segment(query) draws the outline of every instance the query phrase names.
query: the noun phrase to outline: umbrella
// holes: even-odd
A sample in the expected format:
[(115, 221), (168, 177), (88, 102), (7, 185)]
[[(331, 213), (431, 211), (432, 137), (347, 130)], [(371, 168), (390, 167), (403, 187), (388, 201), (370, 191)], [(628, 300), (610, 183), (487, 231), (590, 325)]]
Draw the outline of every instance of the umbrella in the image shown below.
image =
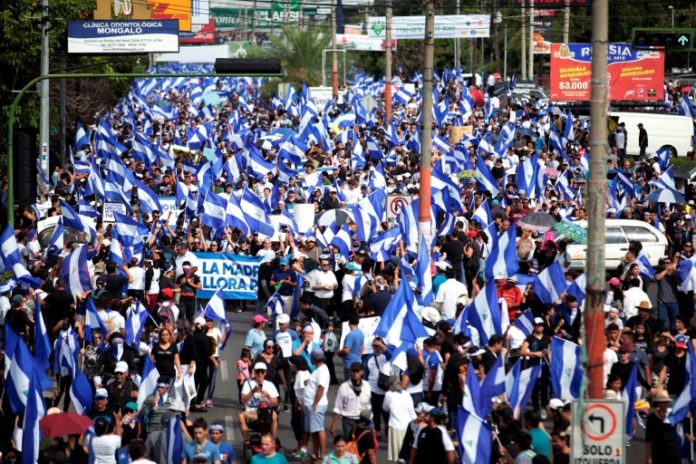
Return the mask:
[(330, 226), (335, 223), (339, 227), (349, 222), (354, 222), (354, 218), (352, 213), (346, 209), (332, 209), (321, 213), (318, 213), (315, 217), (315, 223), (320, 226)]
[(39, 423), (41, 431), (46, 438), (55, 438), (60, 436), (84, 433), (89, 427), (93, 426), (93, 422), (89, 417), (83, 416), (73, 412), (61, 412), (54, 414), (48, 415), (42, 418)]
[(583, 244), (587, 242), (587, 231), (588, 230), (576, 223), (564, 221), (554, 225), (553, 229), (558, 236), (562, 236), (566, 239), (573, 242)]
[(521, 227), (525, 227), (540, 233), (545, 233), (550, 229), (558, 222), (554, 217), (547, 213), (541, 212), (533, 212), (520, 219), (519, 224)]
[(670, 188), (658, 188), (649, 194), (646, 198), (646, 200), (661, 203), (671, 204), (680, 203), (682, 204), (685, 203), (685, 199), (683, 195), (679, 192)]

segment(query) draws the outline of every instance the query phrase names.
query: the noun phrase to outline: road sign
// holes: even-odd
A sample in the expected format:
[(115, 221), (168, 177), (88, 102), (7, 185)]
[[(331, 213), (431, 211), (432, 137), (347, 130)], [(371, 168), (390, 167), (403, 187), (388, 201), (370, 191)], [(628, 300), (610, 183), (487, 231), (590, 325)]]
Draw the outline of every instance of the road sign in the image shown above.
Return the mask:
[(635, 48), (647, 48), (658, 47), (667, 49), (669, 51), (676, 52), (683, 51), (683, 52), (696, 50), (693, 43), (695, 29), (681, 28), (633, 28), (632, 43)]
[[(570, 462), (605, 462), (615, 464), (622, 464), (626, 462), (625, 455), (625, 415), (623, 402), (600, 400), (585, 400), (580, 423), (573, 421), (572, 428), (571, 451)], [(579, 401), (574, 401), (572, 405), (572, 418), (577, 417), (578, 413)]]
[(402, 207), (407, 207), (411, 204), (412, 200), (412, 195), (391, 194), (387, 196), (387, 221), (390, 223), (395, 223), (398, 216), (400, 212)]

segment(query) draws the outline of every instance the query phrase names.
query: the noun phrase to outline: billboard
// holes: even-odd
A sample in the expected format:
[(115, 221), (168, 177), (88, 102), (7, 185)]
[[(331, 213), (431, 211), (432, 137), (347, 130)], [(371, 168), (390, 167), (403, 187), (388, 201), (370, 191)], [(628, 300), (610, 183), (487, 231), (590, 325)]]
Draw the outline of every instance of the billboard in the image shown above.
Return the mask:
[(534, 28), (533, 41), (533, 54), (550, 54), (551, 38), (552, 34), (551, 30), (552, 24), (552, 19), (555, 13), (555, 10), (535, 10), (535, 15), (533, 23)]
[[(179, 20), (179, 31), (191, 31), (192, 19), (192, 0), (151, 0), (134, 2), (127, 0), (97, 0), (96, 4), (96, 8), (93, 13), (93, 20)], [(200, 5), (201, 15), (205, 15), (204, 9), (206, 5)]]
[[(664, 99), (664, 52), (647, 50), (633, 50), (630, 44), (612, 43), (608, 45), (608, 71), (609, 100), (661, 101)], [(590, 43), (580, 43), (576, 44), (551, 44), (550, 99), (554, 101), (589, 101), (591, 94), (591, 66), (592, 48)]]
[[(490, 15), (436, 15), (435, 20), (435, 39), (456, 38), (487, 38), (490, 34)], [(391, 32), (393, 40), (404, 39), (414, 39), (423, 40), (425, 36), (425, 16), (394, 16), (392, 20), (392, 27)], [(386, 39), (386, 18), (382, 16), (368, 18), (368, 37)]]
[[(386, 41), (382, 39), (370, 37), (366, 35), (352, 34), (336, 34), (337, 47), (348, 50), (369, 51), (384, 52), (386, 48)], [(392, 39), (392, 50), (396, 51), (397, 41)]]
[(279, 29), (285, 24), (294, 24), (300, 22), (302, 15), (302, 11), (290, 9), (280, 10), (272, 8), (226, 8), (214, 7), (209, 10), (212, 17), (215, 21), (217, 31), (233, 31), (238, 32), (242, 30), (250, 31), (253, 29), (259, 32)]
[(179, 48), (179, 25), (177, 20), (149, 21), (129, 20), (125, 21), (68, 21), (68, 54), (130, 54), (168, 52), (177, 52)]

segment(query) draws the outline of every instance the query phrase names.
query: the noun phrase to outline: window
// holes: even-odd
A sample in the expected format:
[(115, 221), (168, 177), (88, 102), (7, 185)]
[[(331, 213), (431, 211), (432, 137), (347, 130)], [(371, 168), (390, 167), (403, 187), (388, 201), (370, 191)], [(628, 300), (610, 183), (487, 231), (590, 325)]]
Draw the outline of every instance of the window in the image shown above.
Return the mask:
[(628, 243), (625, 235), (621, 227), (608, 227), (606, 231), (606, 244), (619, 244), (623, 245)]
[(623, 228), (627, 238), (632, 241), (637, 241), (645, 243), (648, 242), (652, 242), (654, 243), (659, 241), (657, 236), (648, 228), (634, 225), (624, 225)]

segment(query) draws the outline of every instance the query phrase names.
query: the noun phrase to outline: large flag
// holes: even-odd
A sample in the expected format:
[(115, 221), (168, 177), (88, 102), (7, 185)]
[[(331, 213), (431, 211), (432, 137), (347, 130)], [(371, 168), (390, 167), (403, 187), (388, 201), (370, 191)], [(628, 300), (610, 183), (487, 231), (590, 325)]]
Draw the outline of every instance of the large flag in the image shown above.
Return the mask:
[(85, 301), (84, 336), (87, 341), (92, 342), (92, 336), (94, 329), (99, 329), (105, 336), (109, 334), (109, 332), (97, 311), (94, 302), (91, 298), (86, 298)]
[(521, 313), (519, 317), (513, 322), (513, 326), (520, 330), (524, 335), (526, 337), (532, 334), (534, 326), (534, 321), (535, 317), (530, 310), (526, 310)]
[(417, 339), (424, 338), (429, 336), (422, 323), (414, 311), (415, 300), (415, 296), (409, 285), (400, 285), (389, 302), (384, 312), (378, 325), (375, 329), (374, 334), (383, 338), (387, 344), (393, 345), (398, 347), (404, 342), (415, 343)]
[(626, 383), (622, 389), (622, 399), (625, 405), (625, 413), (626, 435), (628, 440), (632, 439), (634, 433), (635, 413), (635, 403), (637, 399), (637, 391), (636, 393), (637, 382), (638, 364), (634, 363), (633, 367)]
[(165, 435), (165, 464), (179, 464), (182, 462), (183, 452), (183, 440), (181, 418), (177, 415), (171, 417), (166, 424)]
[(62, 262), (60, 273), (66, 284), (66, 291), (74, 296), (84, 294), (92, 289), (88, 265), (87, 252), (87, 245), (83, 244), (73, 250)]
[(474, 414), (465, 410), (465, 409), (459, 405), (457, 415), (457, 432), (460, 451), (460, 464), (477, 464), (490, 462), (492, 447), (492, 430), (488, 424)]
[(41, 284), (41, 279), (32, 276), (21, 261), (19, 250), (12, 226), (8, 224), (4, 231), (0, 237), (0, 251), (4, 268), (7, 271), (12, 270), (17, 280), (22, 283), (33, 288), (38, 289)]
[(485, 271), (485, 276), (486, 280), (493, 280), (501, 278), (505, 278), (516, 275), (519, 270), (519, 261), (517, 257), (516, 246), (516, 224), (513, 222), (507, 230), (499, 237), (493, 236), (493, 241), (491, 244), (491, 252), (486, 260)]
[(673, 404), (672, 409), (668, 416), (669, 421), (673, 426), (684, 420), (690, 410), (696, 406), (696, 379), (693, 377), (696, 372), (696, 355), (694, 351), (693, 343), (689, 340), (688, 347), (685, 371), (685, 386), (681, 393)]
[(79, 415), (84, 415), (91, 409), (93, 401), (93, 396), (91, 387), (89, 381), (82, 371), (76, 366), (71, 384), (69, 394), (76, 411)]
[(78, 214), (73, 208), (64, 201), (60, 200), (61, 213), (64, 226), (72, 228), (79, 232), (83, 232), (87, 235), (92, 238), (96, 236), (96, 232), (83, 217)]
[(526, 369), (522, 369), (522, 361), (517, 361), (506, 377), (505, 385), (506, 389), (507, 399), (514, 412), (514, 417), (518, 418), (525, 409), (541, 371), (541, 365), (532, 366)]
[(562, 293), (567, 289), (568, 285), (563, 272), (558, 262), (554, 262), (540, 273), (534, 283), (533, 286), (535, 292), (543, 303), (551, 304), (557, 301)]
[(38, 460), (41, 435), (40, 433), (39, 422), (46, 414), (46, 407), (43, 395), (43, 391), (38, 371), (32, 370), (30, 374), (30, 378), (28, 386), (26, 408), (24, 412), (24, 419), (22, 429), (22, 464), (35, 464)]
[(468, 313), (468, 320), (474, 328), (476, 328), (480, 337), (480, 341), (482, 345), (487, 345), (489, 338), (495, 334), (502, 334), (500, 307), (499, 307), (495, 280), (489, 280), (484, 287), (477, 295), (472, 303), (466, 310)]
[(578, 361), (582, 359), (582, 350), (580, 346), (574, 343), (555, 336), (551, 341), (551, 354), (552, 358), (550, 368), (552, 388), (555, 396), (563, 400), (570, 400), (579, 398), (583, 374), (583, 370), (582, 363)]
[(133, 306), (131, 306), (130, 315), (125, 323), (125, 343), (132, 346), (137, 347), (139, 343), (143, 329), (144, 329), (146, 321), (149, 316), (147, 309), (137, 300)]
[(434, 299), (432, 281), (431, 258), (425, 238), (422, 234), (419, 241), (418, 259), (415, 270), (418, 281), (418, 285), (420, 289), (420, 295), (419, 297), (421, 305), (427, 306), (431, 304)]
[(211, 191), (208, 191), (203, 202), (203, 213), (201, 217), (201, 223), (209, 227), (214, 231), (218, 231), (224, 228), (226, 224), (226, 210), (227, 212), (228, 201), (220, 195), (216, 194)]
[(35, 318), (35, 333), (34, 354), (37, 364), (45, 371), (49, 366), (49, 359), (51, 352), (51, 348), (49, 338), (43, 317), (42, 316), (40, 300), (37, 296), (36, 301), (36, 306), (34, 318)]
[(152, 362), (150, 356), (145, 356), (145, 360), (138, 390), (137, 403), (140, 408), (147, 397), (155, 391), (159, 375), (158, 371)]
[(42, 391), (52, 388), (52, 382), (41, 368), (37, 364), (30, 352), (26, 344), (14, 331), (9, 324), (5, 325), (5, 377), (6, 381), (5, 386), (12, 410), (16, 413), (23, 411), (27, 403), (27, 396), (29, 389), (30, 378), (33, 372), (38, 373)]

